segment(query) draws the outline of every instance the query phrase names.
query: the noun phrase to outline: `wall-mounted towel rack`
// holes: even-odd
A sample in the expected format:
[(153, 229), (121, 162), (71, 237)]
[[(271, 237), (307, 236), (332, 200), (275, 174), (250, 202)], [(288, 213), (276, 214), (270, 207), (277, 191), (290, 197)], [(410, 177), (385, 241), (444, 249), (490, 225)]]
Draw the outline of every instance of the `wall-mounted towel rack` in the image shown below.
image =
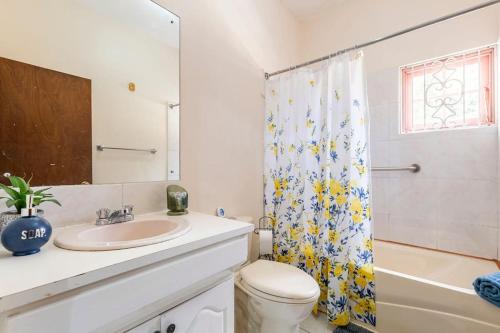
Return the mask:
[(416, 173), (420, 171), (421, 169), (420, 165), (418, 164), (413, 164), (407, 167), (372, 167), (371, 170), (374, 171), (409, 171), (413, 173)]
[(154, 148), (150, 149), (137, 149), (131, 148), (113, 147), (108, 147), (100, 145), (97, 145), (96, 147), (98, 151), (111, 150), (120, 150), (131, 151), (148, 152), (152, 154), (154, 154), (158, 151)]

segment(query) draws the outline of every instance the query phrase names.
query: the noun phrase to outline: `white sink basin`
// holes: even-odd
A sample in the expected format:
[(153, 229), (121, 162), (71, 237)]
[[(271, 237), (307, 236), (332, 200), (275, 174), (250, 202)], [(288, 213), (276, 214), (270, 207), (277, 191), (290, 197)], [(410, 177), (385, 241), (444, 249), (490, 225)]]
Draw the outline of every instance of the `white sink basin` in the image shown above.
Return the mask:
[(167, 217), (156, 216), (147, 218), (139, 218), (133, 221), (101, 226), (97, 226), (92, 224), (84, 225), (80, 225), (63, 229), (55, 238), (54, 243), (58, 247), (71, 250), (88, 251), (98, 251), (122, 249), (143, 246), (166, 241), (181, 236), (190, 230), (190, 226), (187, 221), (178, 218), (174, 220)]

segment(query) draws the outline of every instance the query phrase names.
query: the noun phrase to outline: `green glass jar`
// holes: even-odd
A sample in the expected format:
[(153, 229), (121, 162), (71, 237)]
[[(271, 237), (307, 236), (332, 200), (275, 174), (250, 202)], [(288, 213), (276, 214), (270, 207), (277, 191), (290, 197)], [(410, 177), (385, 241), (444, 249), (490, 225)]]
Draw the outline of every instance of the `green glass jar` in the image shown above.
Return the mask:
[(169, 185), (167, 188), (167, 206), (168, 210), (167, 215), (183, 215), (188, 213), (187, 209), (188, 207), (188, 194), (186, 190), (182, 187), (177, 185)]

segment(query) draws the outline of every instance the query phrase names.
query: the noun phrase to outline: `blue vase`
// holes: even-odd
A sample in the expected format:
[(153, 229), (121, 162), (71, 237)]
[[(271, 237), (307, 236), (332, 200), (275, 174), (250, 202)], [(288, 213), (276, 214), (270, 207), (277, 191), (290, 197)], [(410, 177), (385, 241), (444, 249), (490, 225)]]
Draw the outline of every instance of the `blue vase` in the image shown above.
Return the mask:
[(41, 247), (49, 241), (52, 233), (52, 228), (48, 221), (41, 217), (35, 215), (22, 217), (8, 224), (1, 234), (1, 242), (6, 249), (12, 252), (14, 256), (22, 256), (34, 254), (39, 252)]

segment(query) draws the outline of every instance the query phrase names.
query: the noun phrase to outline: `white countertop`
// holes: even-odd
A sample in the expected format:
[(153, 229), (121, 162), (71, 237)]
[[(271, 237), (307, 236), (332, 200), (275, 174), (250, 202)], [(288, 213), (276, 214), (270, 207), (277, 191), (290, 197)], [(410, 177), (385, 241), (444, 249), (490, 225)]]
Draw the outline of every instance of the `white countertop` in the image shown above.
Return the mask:
[[(83, 286), (93, 283), (97, 281), (189, 252), (251, 232), (255, 226), (251, 224), (199, 213), (191, 212), (186, 215), (178, 217), (168, 217), (174, 220), (180, 218), (187, 220), (190, 224), (192, 229), (186, 234), (174, 239), (151, 245), (127, 249), (107, 251), (74, 251), (57, 248), (53, 243), (54, 235), (64, 228), (54, 229), (52, 238), (42, 249), (38, 254), (21, 257), (14, 257), (4, 249), (0, 250), (0, 312), (5, 311)], [(153, 213), (146, 215), (151, 216), (166, 213)]]

